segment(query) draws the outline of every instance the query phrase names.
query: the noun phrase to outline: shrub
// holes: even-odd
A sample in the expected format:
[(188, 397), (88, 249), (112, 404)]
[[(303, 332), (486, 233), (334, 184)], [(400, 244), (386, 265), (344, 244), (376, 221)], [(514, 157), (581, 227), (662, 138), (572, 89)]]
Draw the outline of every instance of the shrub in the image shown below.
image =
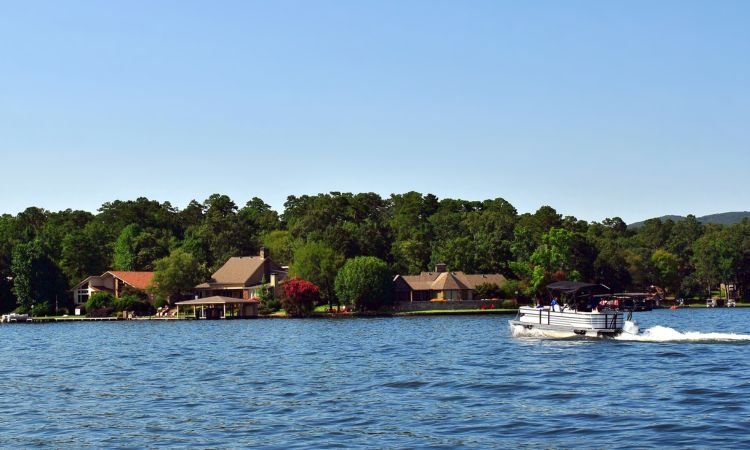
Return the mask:
[(92, 311), (107, 308), (114, 308), (114, 304), (115, 300), (112, 294), (105, 292), (97, 292), (90, 296), (85, 306), (88, 314)]
[(523, 290), (518, 280), (507, 280), (504, 284), (502, 288), (502, 296), (505, 298), (516, 298)]
[(296, 317), (305, 317), (310, 316), (313, 312), (316, 304), (320, 298), (320, 292), (318, 286), (303, 279), (295, 278), (284, 283), (284, 297), (281, 302), (288, 315)]
[(150, 315), (154, 313), (154, 308), (147, 302), (138, 297), (130, 295), (126, 295), (118, 299), (114, 302), (114, 310), (120, 312), (134, 312), (139, 315)]
[(42, 302), (34, 305), (31, 309), (31, 315), (37, 317), (50, 315), (52, 312), (52, 308), (48, 302)]
[(501, 308), (506, 309), (514, 309), (518, 308), (518, 302), (514, 299), (505, 299), (501, 304)]
[(272, 290), (267, 288), (263, 288), (260, 293), (259, 302), (259, 313), (265, 315), (274, 313), (280, 310), (282, 306), (280, 300), (275, 298)]
[(499, 298), (501, 295), (501, 288), (495, 283), (482, 283), (475, 288), (477, 294), (480, 299), (484, 299)]
[(114, 307), (102, 307), (104, 308), (92, 309), (87, 308), (86, 313), (87, 317), (107, 317), (111, 316), (114, 312)]
[(160, 308), (165, 306), (169, 304), (168, 303), (167, 299), (160, 295), (157, 295), (157, 296), (154, 302), (154, 307), (156, 308)]
[(122, 294), (121, 298), (128, 297), (132, 297), (143, 302), (147, 302), (149, 298), (147, 293), (143, 290), (132, 287), (133, 286), (126, 285), (122, 290)]

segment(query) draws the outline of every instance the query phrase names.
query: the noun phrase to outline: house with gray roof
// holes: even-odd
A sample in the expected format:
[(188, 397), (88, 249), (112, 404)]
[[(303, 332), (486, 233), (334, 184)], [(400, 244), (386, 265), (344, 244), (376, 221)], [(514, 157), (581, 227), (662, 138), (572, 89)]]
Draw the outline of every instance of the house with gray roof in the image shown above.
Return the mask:
[(199, 298), (218, 296), (242, 299), (251, 299), (259, 297), (262, 288), (272, 288), (276, 296), (280, 295), (280, 282), (285, 279), (287, 274), (286, 270), (271, 259), (270, 252), (262, 247), (258, 256), (250, 256), (232, 257), (220, 268), (215, 272), (207, 282), (199, 284), (195, 288)]
[(460, 271), (454, 272), (448, 271), (445, 264), (437, 264), (434, 272), (423, 272), (418, 275), (397, 275), (394, 279), (394, 293), (396, 302), (409, 302), (439, 300), (444, 301), (455, 301), (478, 300), (475, 296), (476, 287), (483, 284), (495, 284), (501, 287), (506, 282), (506, 278), (500, 274), (466, 274)]

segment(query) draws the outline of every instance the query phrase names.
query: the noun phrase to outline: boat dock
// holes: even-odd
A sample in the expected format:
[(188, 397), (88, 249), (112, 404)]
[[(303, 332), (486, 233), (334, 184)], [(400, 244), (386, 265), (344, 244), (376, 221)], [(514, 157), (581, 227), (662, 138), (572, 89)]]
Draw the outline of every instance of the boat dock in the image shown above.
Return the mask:
[(114, 317), (101, 317), (93, 318), (76, 316), (78, 317), (30, 317), (23, 320), (18, 320), (4, 321), (4, 323), (17, 323), (21, 324), (42, 323), (65, 322), (74, 322), (111, 321), (126, 320), (126, 319)]

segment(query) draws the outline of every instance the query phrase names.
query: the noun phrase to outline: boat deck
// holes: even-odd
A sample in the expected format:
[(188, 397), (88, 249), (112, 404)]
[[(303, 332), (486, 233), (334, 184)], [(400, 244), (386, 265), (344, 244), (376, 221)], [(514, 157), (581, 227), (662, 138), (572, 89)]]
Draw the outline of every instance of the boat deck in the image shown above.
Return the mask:
[(624, 324), (624, 314), (619, 311), (586, 312), (582, 311), (556, 311), (547, 307), (543, 308), (521, 307), (517, 319), (509, 322), (513, 325), (518, 325), (529, 329), (534, 328), (556, 331), (567, 331), (583, 335), (613, 335), (621, 332)]

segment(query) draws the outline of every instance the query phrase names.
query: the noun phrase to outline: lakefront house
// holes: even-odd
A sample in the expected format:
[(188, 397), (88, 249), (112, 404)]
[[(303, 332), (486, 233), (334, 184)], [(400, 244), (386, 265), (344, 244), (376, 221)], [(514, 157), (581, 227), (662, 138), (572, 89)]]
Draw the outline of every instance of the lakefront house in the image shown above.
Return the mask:
[(396, 275), (393, 281), (395, 302), (411, 302), (436, 300), (445, 301), (458, 301), (479, 300), (476, 296), (476, 287), (483, 284), (495, 284), (500, 287), (506, 282), (506, 278), (500, 274), (466, 274), (460, 271), (454, 272), (447, 270), (446, 264), (437, 264), (434, 272), (423, 272), (418, 275)]
[[(107, 292), (111, 294), (116, 298), (120, 298), (123, 294), (124, 289), (128, 287), (145, 293), (154, 275), (154, 272), (132, 271), (108, 271), (100, 275), (89, 276), (72, 288), (74, 304), (78, 306), (85, 304), (90, 297), (96, 292)], [(147, 294), (150, 299), (153, 297)]]
[(207, 282), (199, 284), (195, 288), (199, 298), (217, 296), (241, 299), (251, 299), (259, 297), (262, 288), (271, 288), (277, 297), (280, 295), (280, 282), (285, 278), (287, 273), (286, 269), (276, 263), (271, 259), (269, 250), (261, 248), (258, 256), (250, 256), (232, 257), (220, 268), (215, 272)]

